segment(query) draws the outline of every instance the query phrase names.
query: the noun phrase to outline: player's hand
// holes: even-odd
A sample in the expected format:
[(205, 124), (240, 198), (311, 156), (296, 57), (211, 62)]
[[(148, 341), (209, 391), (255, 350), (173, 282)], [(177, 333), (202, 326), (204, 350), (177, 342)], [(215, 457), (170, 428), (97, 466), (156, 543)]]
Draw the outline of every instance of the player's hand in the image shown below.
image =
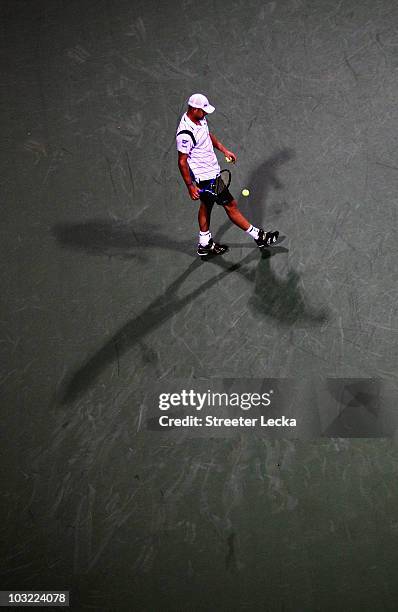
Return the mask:
[(232, 151), (226, 150), (224, 154), (226, 158), (229, 158), (232, 163), (236, 163), (237, 157)]
[(195, 184), (192, 184), (188, 186), (188, 189), (190, 196), (192, 200), (196, 200), (200, 199), (200, 192), (198, 188)]

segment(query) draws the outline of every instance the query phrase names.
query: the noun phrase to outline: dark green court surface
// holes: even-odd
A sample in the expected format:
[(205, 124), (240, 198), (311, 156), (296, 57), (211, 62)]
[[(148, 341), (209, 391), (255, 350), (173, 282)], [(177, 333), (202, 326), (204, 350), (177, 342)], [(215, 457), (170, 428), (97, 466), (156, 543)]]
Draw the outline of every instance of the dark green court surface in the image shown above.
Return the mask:
[[(3, 0), (0, 5), (1, 43), (2, 184), (1, 430), (0, 590), (69, 590), (72, 610), (175, 612), (261, 611), (272, 612), (378, 612), (398, 609), (398, 456), (394, 423), (397, 397), (398, 267), (397, 224), (398, 188), (398, 4), (393, 0), (219, 0), (155, 2), (151, 0)], [(226, 255), (204, 262), (197, 257), (197, 203), (190, 200), (177, 166), (175, 130), (191, 93), (203, 92), (217, 109), (208, 119), (211, 130), (237, 157), (230, 190), (253, 225), (280, 230), (280, 244), (262, 255), (252, 239), (229, 221), (222, 207), (214, 209), (211, 228), (215, 237), (231, 247)], [(160, 428), (154, 393), (158, 389), (233, 388), (242, 379), (251, 391), (251, 381), (272, 380), (284, 396), (284, 410), (299, 419), (316, 414), (306, 437), (270, 436), (264, 430)], [(188, 413), (173, 407), (174, 419)]]

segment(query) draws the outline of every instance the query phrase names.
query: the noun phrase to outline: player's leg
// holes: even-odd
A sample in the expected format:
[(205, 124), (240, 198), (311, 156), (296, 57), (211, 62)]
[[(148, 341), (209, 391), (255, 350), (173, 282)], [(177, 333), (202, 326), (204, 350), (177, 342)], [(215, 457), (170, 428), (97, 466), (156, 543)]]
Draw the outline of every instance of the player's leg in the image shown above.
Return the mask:
[(220, 245), (213, 240), (210, 230), (211, 213), (214, 205), (214, 201), (202, 201), (201, 199), (198, 214), (198, 221), (200, 230), (199, 233), (199, 240), (197, 252), (202, 257), (211, 254), (221, 254), (227, 251), (228, 249), (227, 245)]
[(198, 219), (199, 227), (201, 232), (208, 232), (210, 229), (210, 225), (211, 213), (215, 202), (209, 203), (200, 200), (200, 205), (198, 211)]
[(234, 199), (224, 206), (225, 211), (232, 222), (243, 230), (247, 232), (251, 225), (241, 212), (238, 207), (237, 201)]
[(250, 224), (249, 222), (240, 211), (236, 200), (233, 199), (223, 206), (230, 220), (236, 225), (253, 237), (259, 248), (263, 248), (267, 246), (272, 246), (277, 240), (279, 235), (279, 231), (267, 232), (261, 228), (258, 228)]

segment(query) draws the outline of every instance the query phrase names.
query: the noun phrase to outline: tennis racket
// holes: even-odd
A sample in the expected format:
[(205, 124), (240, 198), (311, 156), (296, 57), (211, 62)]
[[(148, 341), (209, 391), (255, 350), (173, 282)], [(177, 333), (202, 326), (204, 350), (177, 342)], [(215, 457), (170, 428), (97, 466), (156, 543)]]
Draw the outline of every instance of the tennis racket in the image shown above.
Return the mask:
[(228, 188), (231, 182), (231, 173), (228, 169), (223, 169), (220, 173), (215, 179), (211, 181), (207, 187), (199, 190), (201, 194), (202, 193), (208, 193), (214, 196), (219, 196), (223, 194)]

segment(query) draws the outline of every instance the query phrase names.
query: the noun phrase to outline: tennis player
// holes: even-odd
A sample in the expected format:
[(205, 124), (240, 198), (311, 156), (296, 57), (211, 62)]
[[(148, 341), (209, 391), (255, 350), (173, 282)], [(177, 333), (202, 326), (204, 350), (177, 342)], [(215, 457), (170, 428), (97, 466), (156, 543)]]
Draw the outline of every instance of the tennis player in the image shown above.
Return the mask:
[(206, 189), (221, 171), (214, 151), (214, 147), (235, 163), (237, 159), (235, 153), (227, 149), (223, 145), (209, 130), (206, 118), (207, 113), (213, 113), (215, 109), (204, 95), (199, 93), (191, 96), (188, 101), (188, 110), (182, 117), (177, 130), (176, 138), (178, 154), (178, 165), (182, 176), (192, 200), (200, 200), (198, 216), (199, 228), (199, 242), (197, 252), (202, 257), (211, 254), (222, 254), (228, 250), (228, 246), (219, 244), (214, 241), (210, 229), (210, 223), (211, 213), (214, 203), (223, 206), (230, 220), (254, 239), (260, 249), (271, 246), (278, 240), (279, 231), (266, 231), (250, 224), (240, 211), (237, 202), (228, 190), (217, 196), (207, 193), (201, 193), (200, 189)]

